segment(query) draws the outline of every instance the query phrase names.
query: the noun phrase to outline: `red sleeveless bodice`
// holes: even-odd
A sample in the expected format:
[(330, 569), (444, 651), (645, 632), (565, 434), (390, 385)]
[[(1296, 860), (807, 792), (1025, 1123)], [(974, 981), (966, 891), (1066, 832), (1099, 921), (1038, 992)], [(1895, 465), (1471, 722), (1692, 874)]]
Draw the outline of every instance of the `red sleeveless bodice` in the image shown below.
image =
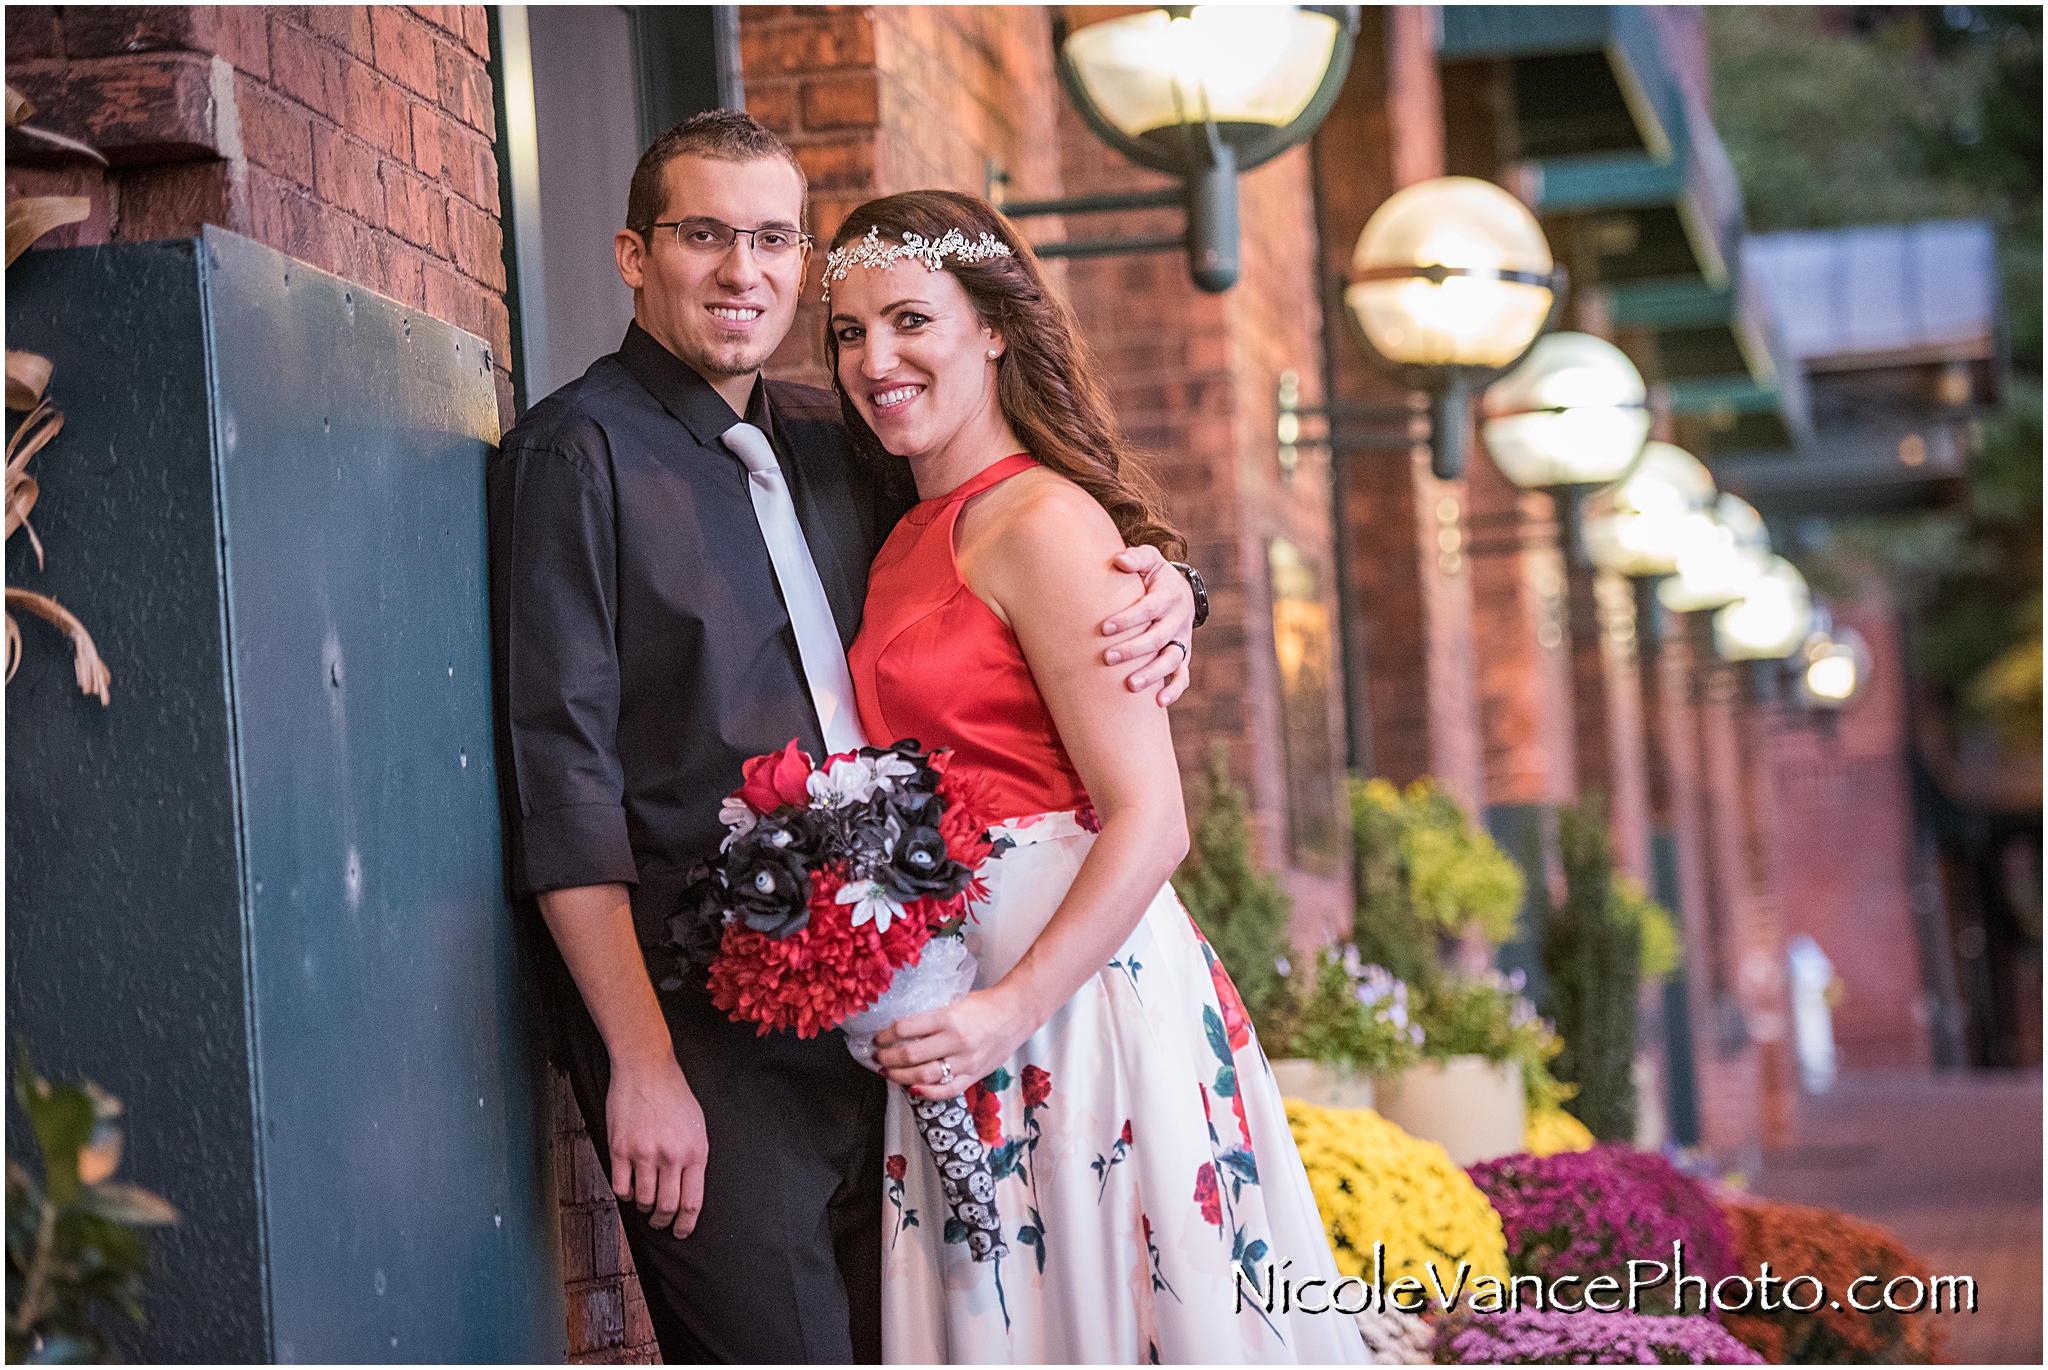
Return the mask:
[(964, 502), (1036, 463), (1028, 453), (1017, 453), (993, 464), (954, 490), (910, 509), (890, 535), (870, 571), (862, 628), (848, 655), (863, 730), (876, 746), (911, 737), (927, 748), (953, 747), (957, 764), (973, 768), (991, 784), (994, 816), (1008, 818), (1084, 807), (1090, 803), (1036, 687), (1014, 634), (962, 580), (954, 556), (954, 529)]

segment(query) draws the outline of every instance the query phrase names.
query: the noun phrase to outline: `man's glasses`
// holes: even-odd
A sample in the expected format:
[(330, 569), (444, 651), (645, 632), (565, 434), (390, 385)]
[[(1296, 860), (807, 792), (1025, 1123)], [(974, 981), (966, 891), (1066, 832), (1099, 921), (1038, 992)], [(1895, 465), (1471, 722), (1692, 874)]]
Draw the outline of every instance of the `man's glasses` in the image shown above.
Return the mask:
[(785, 257), (812, 240), (812, 236), (787, 227), (766, 226), (752, 229), (736, 228), (711, 218), (689, 218), (684, 220), (652, 223), (648, 229), (672, 229), (679, 248), (688, 253), (706, 258), (721, 256), (729, 251), (740, 235), (748, 235), (753, 254), (758, 258), (770, 261)]

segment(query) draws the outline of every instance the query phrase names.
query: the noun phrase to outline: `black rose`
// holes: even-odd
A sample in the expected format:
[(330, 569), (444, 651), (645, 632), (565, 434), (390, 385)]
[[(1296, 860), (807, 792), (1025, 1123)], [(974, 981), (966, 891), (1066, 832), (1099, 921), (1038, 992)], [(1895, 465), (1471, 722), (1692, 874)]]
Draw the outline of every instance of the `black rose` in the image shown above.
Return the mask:
[(730, 907), (749, 928), (779, 940), (802, 930), (808, 924), (811, 883), (801, 855), (789, 846), (754, 840), (761, 824), (730, 850), (724, 863), (726, 907)]
[(920, 827), (910, 830), (897, 844), (891, 864), (876, 873), (892, 898), (901, 903), (922, 898), (948, 899), (964, 890), (972, 874), (964, 866), (948, 857), (943, 838), (935, 828)]
[(796, 856), (805, 867), (815, 864), (828, 843), (829, 833), (826, 826), (813, 817), (809, 811), (799, 811), (777, 817), (763, 818), (742, 838), (740, 842), (779, 849)]
[(687, 886), (679, 897), (676, 912), (668, 919), (669, 942), (685, 965), (708, 967), (720, 952), (724, 926), (725, 892), (715, 877), (699, 878)]

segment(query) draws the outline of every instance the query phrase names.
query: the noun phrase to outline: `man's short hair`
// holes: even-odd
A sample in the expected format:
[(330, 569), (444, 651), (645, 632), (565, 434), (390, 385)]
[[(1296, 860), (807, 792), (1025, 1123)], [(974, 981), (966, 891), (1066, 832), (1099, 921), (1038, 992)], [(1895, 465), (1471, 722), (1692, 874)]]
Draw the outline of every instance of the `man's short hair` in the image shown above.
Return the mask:
[(661, 218), (665, 205), (665, 167), (681, 155), (740, 163), (780, 157), (795, 171), (803, 196), (804, 211), (808, 206), (808, 183), (794, 152), (781, 138), (742, 110), (717, 109), (697, 114), (661, 134), (641, 155), (630, 182), (626, 226), (644, 237), (649, 227)]

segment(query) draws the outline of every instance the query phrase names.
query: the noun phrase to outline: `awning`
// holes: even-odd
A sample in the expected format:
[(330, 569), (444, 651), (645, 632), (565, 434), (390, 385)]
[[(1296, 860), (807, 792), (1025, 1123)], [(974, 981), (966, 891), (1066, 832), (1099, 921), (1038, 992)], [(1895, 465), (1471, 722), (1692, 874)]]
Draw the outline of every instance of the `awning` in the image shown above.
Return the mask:
[(1512, 66), (1522, 162), (1520, 191), (1541, 218), (1570, 221), (1570, 232), (1596, 257), (1599, 284), (1610, 290), (1614, 325), (1652, 329), (1675, 414), (1699, 420), (1708, 441), (1788, 449), (1810, 428), (1802, 378), (1759, 294), (1742, 281), (1739, 246), (1744, 232), (1740, 186), (1698, 91), (1690, 88), (1669, 56), (1660, 18), (1643, 6), (1445, 6), (1442, 61), (1504, 61)]

